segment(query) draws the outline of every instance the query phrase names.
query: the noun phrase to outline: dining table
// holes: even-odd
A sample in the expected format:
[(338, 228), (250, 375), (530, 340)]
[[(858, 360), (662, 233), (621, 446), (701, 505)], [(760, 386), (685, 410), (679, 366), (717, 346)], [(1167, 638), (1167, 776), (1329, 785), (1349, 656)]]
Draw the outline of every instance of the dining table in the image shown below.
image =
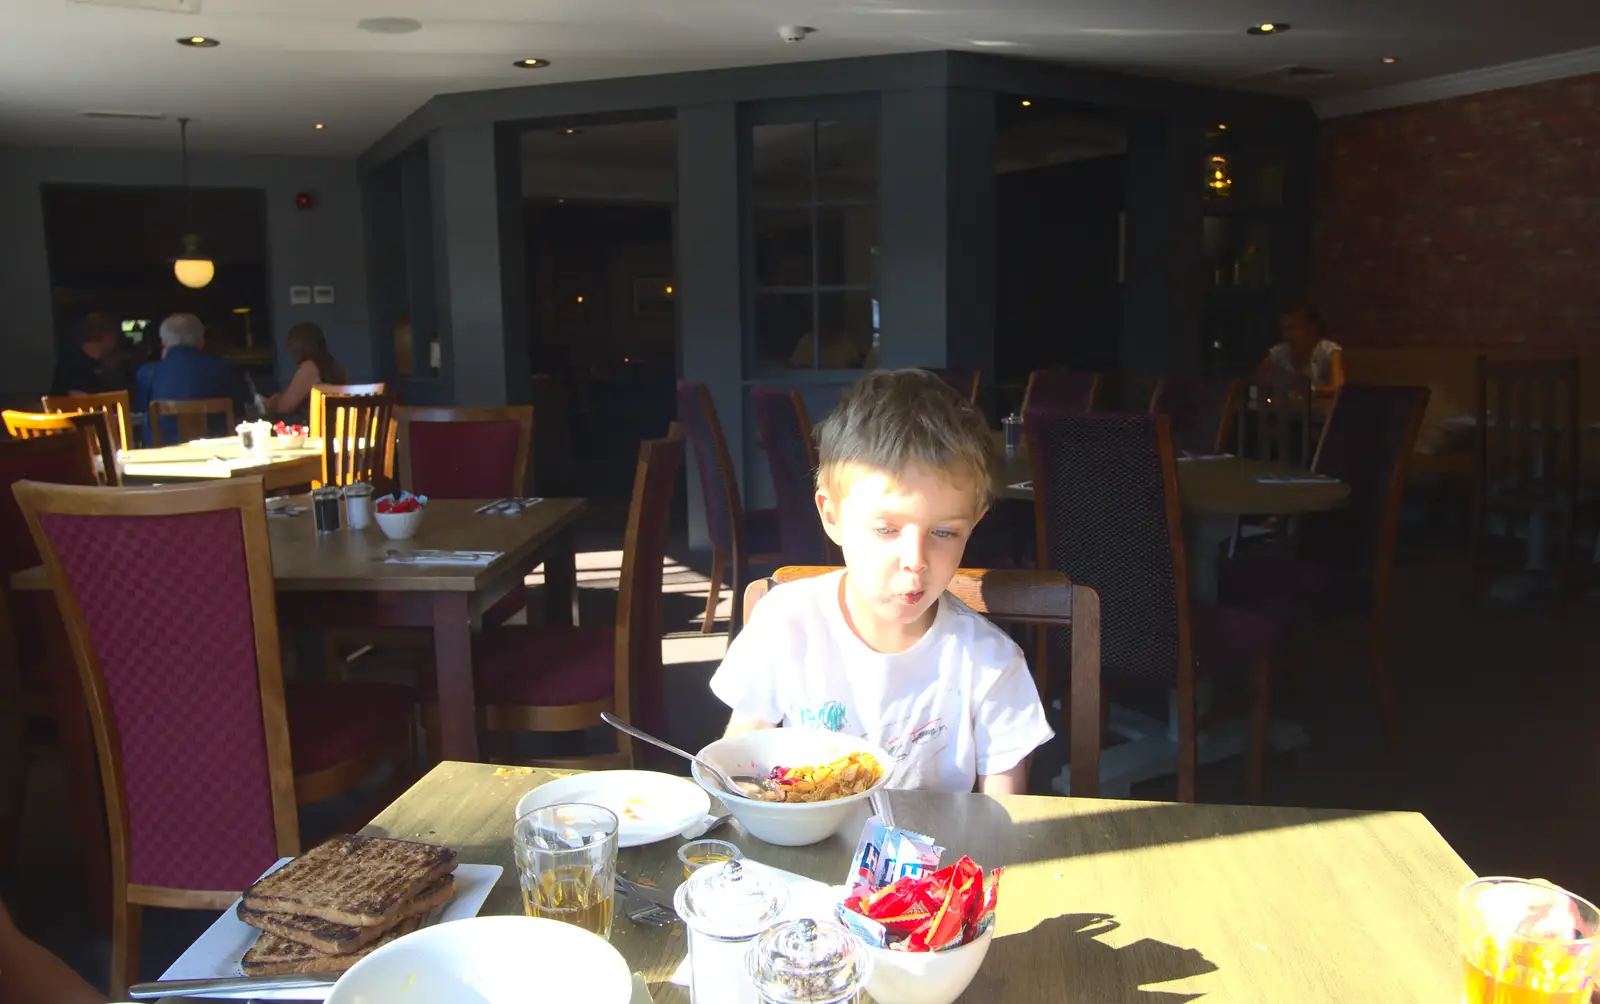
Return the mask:
[[(1458, 890), (1476, 876), (1427, 820), (1415, 812), (1192, 804), (906, 790), (886, 793), (899, 826), (930, 835), (945, 848), (945, 864), (967, 854), (982, 868), (1006, 867), (999, 891), (995, 939), (981, 970), (960, 1001), (1017, 1004), (1104, 1004), (1187, 1000), (1446, 1004), (1460, 999), (1462, 974), (1456, 915)], [(481, 912), (518, 915), (523, 909), (511, 840), (515, 806), (525, 793), (568, 772), (443, 761), (376, 817), (363, 833), (453, 846), (463, 862), (500, 865), (505, 869)], [(748, 835), (734, 819), (709, 835), (736, 843), (747, 859), (834, 886), (844, 883), (867, 810), (864, 802), (831, 838), (809, 847), (777, 847)], [(649, 985), (655, 1004), (688, 1004), (689, 992), (670, 981), (686, 953), (683, 923), (657, 927), (633, 922), (619, 901), (610, 942)], [(675, 838), (618, 851), (618, 872), (670, 895), (683, 878)]]
[(261, 476), (266, 491), (279, 491), (312, 483), (320, 478), (322, 470), (322, 447), (320, 441), (310, 441), (298, 447), (275, 446), (264, 456), (244, 450), (238, 436), (199, 439), (176, 445), (122, 451), (119, 462), (125, 483), (132, 485)]

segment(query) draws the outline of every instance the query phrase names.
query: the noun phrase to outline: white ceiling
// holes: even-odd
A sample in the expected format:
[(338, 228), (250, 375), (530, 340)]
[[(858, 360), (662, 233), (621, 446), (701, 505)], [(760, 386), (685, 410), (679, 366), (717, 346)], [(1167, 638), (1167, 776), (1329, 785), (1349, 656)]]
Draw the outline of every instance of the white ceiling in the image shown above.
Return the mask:
[[(148, 146), (176, 145), (176, 115), (191, 115), (194, 149), (355, 154), (436, 93), (792, 61), (941, 49), (1005, 54), (1281, 93), (1271, 73), (1294, 63), (1332, 70), (1335, 77), (1301, 89), (1308, 97), (1341, 94), (1600, 45), (1600, 3), (1595, 0), (1108, 0), (1076, 7), (1063, 0), (198, 0), (198, 15), (134, 8), (178, 0), (0, 0), (0, 143)], [(425, 27), (410, 35), (377, 35), (357, 30), (357, 20), (379, 16), (414, 17)], [(93, 120), (79, 114), (88, 109), (163, 113), (166, 122)], [(1294, 30), (1277, 37), (1248, 37), (1243, 28), (1264, 18), (1290, 22)], [(780, 42), (776, 27), (797, 22), (819, 30), (800, 45)], [(216, 49), (181, 49), (173, 39), (191, 33), (220, 38)], [(553, 60), (548, 70), (517, 70), (510, 62), (526, 55)], [(1393, 67), (1378, 62), (1385, 53), (1401, 57)]]

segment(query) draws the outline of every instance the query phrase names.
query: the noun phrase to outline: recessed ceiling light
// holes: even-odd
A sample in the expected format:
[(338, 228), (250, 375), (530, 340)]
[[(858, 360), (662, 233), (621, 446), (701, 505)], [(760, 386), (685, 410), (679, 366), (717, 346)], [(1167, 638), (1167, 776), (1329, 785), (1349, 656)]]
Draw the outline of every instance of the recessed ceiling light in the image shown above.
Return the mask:
[(523, 58), (515, 61), (513, 65), (519, 68), (526, 68), (530, 69), (539, 68), (545, 68), (550, 65), (550, 61), (540, 58)]
[(568, 127), (560, 130), (561, 135), (568, 137), (575, 137), (583, 135), (584, 131), (582, 129), (572, 128)]
[(972, 39), (968, 44), (977, 47), (1015, 47), (1019, 43), (1003, 40)]
[(1289, 30), (1291, 25), (1287, 23), (1277, 22), (1268, 22), (1251, 26), (1247, 30), (1250, 35), (1261, 35), (1280, 34)]
[(219, 46), (220, 41), (214, 38), (203, 36), (196, 35), (192, 36), (181, 37), (176, 40), (178, 44), (190, 47), (198, 47), (207, 48)]
[(1381, 62), (1387, 65), (1391, 65), (1398, 62), (1398, 57), (1390, 55), (1381, 57)]
[(358, 21), (357, 26), (360, 30), (380, 34), (406, 34), (421, 30), (422, 22), (412, 18), (398, 17), (372, 17)]
[(314, 130), (323, 130), (325, 127), (325, 123), (318, 122), (314, 124)]
[(1226, 123), (1219, 123), (1216, 128), (1220, 131), (1225, 131), (1229, 128)]
[(1021, 107), (1032, 107), (1032, 102), (1028, 99), (1023, 99), (1020, 103)]

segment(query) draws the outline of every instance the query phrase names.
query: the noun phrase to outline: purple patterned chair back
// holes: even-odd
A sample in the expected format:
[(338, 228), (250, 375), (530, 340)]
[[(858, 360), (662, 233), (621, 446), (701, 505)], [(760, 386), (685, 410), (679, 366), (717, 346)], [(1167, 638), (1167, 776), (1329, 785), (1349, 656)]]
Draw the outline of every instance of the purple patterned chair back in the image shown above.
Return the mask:
[(784, 565), (829, 565), (826, 537), (815, 507), (815, 470), (814, 453), (809, 444), (810, 429), (803, 402), (797, 392), (770, 388), (756, 388), (751, 391), (752, 411), (762, 438), (775, 492)]
[(714, 546), (732, 555), (735, 562), (743, 559), (741, 516), (733, 508), (740, 503), (726, 444), (715, 408), (705, 384), (695, 381), (679, 380), (677, 386), (679, 420), (691, 446), (704, 500), (709, 535)]
[(1106, 681), (1141, 690), (1162, 691), (1175, 682), (1181, 647), (1180, 613), (1187, 605), (1185, 569), (1174, 540), (1181, 540), (1181, 526), (1174, 526), (1167, 515), (1175, 510), (1175, 479), (1167, 421), (1164, 416), (1118, 413), (1072, 415), (1041, 413), (1027, 423), (1039, 524), (1040, 567), (1066, 573), (1073, 581), (1093, 588), (1102, 598), (1102, 672)]
[(666, 703), (660, 644), (663, 636), (662, 584), (673, 497), (684, 449), (683, 441), (653, 440), (641, 442), (620, 580), (618, 608), (617, 666), (632, 668), (630, 677), (617, 680), (616, 703), (635, 724), (658, 735), (667, 734)]
[(1033, 414), (1078, 414), (1090, 412), (1095, 409), (1101, 384), (1100, 374), (1054, 369), (1042, 369), (1031, 372), (1025, 394), (1022, 412), (1026, 419)]
[[(150, 493), (99, 499), (104, 514), (86, 514), (83, 505), (60, 493), (107, 493), (106, 489), (55, 489), (25, 482), (17, 487), (71, 633), (85, 691), (95, 722), (112, 832), (114, 868), (120, 831), (126, 843), (125, 882), (186, 890), (242, 890), (279, 856), (279, 803), (274, 803), (273, 766), (288, 773), (288, 742), (271, 591), (270, 552), (261, 547), (267, 567), (263, 597), (253, 597), (246, 541), (247, 521), (256, 520), (259, 541), (267, 538), (258, 478), (217, 484), (255, 493), (255, 512), (235, 506), (188, 512), (182, 500), (163, 515), (136, 515)], [(273, 639), (272, 666), (259, 665), (253, 603), (266, 604)], [(218, 494), (212, 485), (167, 492)], [(170, 596), (171, 610), (150, 600)], [(264, 694), (274, 717), (263, 716)]]
[(1157, 383), (1149, 401), (1149, 412), (1166, 416), (1170, 419), (1174, 448), (1196, 454), (1208, 454), (1228, 451), (1235, 412), (1243, 383), (1229, 376), (1203, 375), (1163, 376)]

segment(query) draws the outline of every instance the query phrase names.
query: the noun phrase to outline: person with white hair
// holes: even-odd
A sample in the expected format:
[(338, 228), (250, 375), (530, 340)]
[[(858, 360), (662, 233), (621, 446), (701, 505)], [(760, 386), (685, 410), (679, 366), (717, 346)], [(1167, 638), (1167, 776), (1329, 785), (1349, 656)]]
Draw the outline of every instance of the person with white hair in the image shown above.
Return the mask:
[[(166, 318), (160, 326), (161, 359), (144, 365), (137, 374), (138, 408), (146, 413), (146, 442), (152, 442), (153, 424), (148, 414), (151, 401), (181, 401), (214, 398), (227, 398), (233, 401), (236, 414), (241, 413), (248, 396), (242, 374), (225, 360), (204, 353), (205, 325), (192, 313), (177, 313)], [(167, 444), (179, 441), (176, 420), (169, 416), (162, 419), (161, 442)], [(207, 435), (224, 436), (233, 432), (219, 416), (212, 416)]]

